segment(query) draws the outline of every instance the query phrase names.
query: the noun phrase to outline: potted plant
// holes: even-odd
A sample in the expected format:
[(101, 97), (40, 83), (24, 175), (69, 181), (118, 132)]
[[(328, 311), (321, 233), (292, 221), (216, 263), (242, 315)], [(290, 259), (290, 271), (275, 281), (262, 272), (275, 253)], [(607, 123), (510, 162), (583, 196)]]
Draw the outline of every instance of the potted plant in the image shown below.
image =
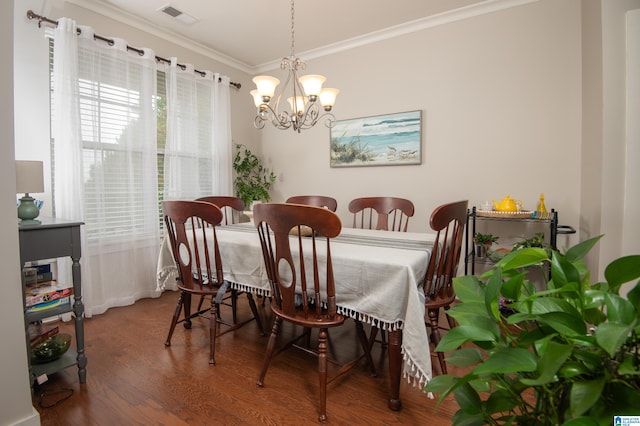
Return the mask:
[(236, 174), (234, 181), (234, 186), (236, 195), (243, 200), (248, 209), (254, 201), (270, 201), (270, 196), (269, 191), (276, 179), (276, 175), (263, 166), (262, 161), (245, 146), (241, 144), (236, 144), (236, 153), (233, 163), (233, 167)]
[(486, 257), (490, 247), (494, 243), (500, 238), (491, 234), (484, 234), (477, 232), (474, 235), (475, 250), (475, 254), (477, 258), (482, 258)]
[[(613, 415), (637, 415), (640, 402), (640, 271), (640, 255), (627, 256), (615, 260), (605, 268), (605, 282), (590, 283), (590, 275), (582, 259), (601, 237), (596, 237), (569, 248), (564, 255), (553, 249), (550, 257), (543, 248), (529, 247), (512, 251), (481, 276), (463, 276), (454, 279), (454, 289), (461, 302), (447, 312), (459, 323), (444, 336), (435, 350), (450, 352), (446, 362), (463, 368), (468, 373), (459, 375), (449, 374), (434, 377), (424, 390), (440, 393), (440, 401), (452, 392), (460, 408), (453, 418), (453, 424), (584, 425), (612, 424)], [(553, 274), (543, 290), (538, 290), (527, 278), (528, 271), (547, 263)], [(502, 296), (512, 300), (513, 313), (507, 317), (499, 311), (499, 301)], [(622, 284), (637, 281), (624, 299), (619, 293)]]

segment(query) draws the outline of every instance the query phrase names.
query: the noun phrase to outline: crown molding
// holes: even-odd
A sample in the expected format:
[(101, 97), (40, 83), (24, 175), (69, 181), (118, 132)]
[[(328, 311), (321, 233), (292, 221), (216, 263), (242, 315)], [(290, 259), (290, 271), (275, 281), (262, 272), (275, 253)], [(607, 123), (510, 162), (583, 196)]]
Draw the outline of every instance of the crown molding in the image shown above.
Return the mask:
[[(306, 60), (315, 59), (419, 31), (495, 12), (536, 2), (540, 0), (486, 0), (486, 1), (415, 20), (314, 49), (298, 52), (298, 56)], [(261, 64), (253, 66), (220, 52), (203, 45), (144, 19), (107, 4), (88, 0), (65, 0), (68, 2), (99, 14), (142, 30), (163, 39), (251, 75), (263, 73), (280, 67), (281, 58)]]
[[(486, 0), (486, 1), (411, 21), (381, 30), (373, 32), (318, 48), (297, 53), (297, 56), (305, 60), (314, 59), (338, 53), (366, 45), (393, 38), (434, 27), (451, 23), (535, 2), (540, 0)], [(253, 68), (255, 73), (262, 73), (279, 68), (281, 60), (275, 60), (267, 63), (260, 64)]]
[[(230, 56), (201, 44), (193, 40), (176, 33), (166, 28), (162, 27), (142, 18), (105, 3), (99, 3), (87, 0), (64, 0), (67, 2), (131, 26), (192, 51), (249, 74), (255, 73), (255, 67), (238, 60)], [(155, 53), (162, 56), (162, 52)]]

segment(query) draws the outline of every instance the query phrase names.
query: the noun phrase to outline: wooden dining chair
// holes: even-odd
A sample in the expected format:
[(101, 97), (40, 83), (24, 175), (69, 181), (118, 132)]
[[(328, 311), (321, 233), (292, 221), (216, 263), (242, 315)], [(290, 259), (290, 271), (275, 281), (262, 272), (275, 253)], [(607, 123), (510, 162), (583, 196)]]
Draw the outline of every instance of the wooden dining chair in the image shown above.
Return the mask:
[[(328, 362), (335, 363), (328, 355), (328, 329), (345, 324), (345, 316), (337, 313), (337, 299), (331, 254), (331, 240), (340, 234), (342, 225), (339, 217), (328, 209), (312, 206), (282, 203), (263, 203), (254, 207), (254, 219), (260, 238), (265, 267), (271, 287), (272, 309), (275, 319), (257, 385), (263, 387), (266, 374), (273, 356), (290, 346), (297, 346), (309, 353), (317, 354), (320, 395), (320, 421), (326, 421), (326, 400), (327, 384), (350, 369), (359, 359), (342, 367), (334, 377), (328, 379), (327, 368)], [(276, 352), (275, 344), (284, 320), (304, 328), (304, 332), (293, 340), (285, 344)], [(357, 332), (360, 344), (373, 374), (375, 373), (365, 332), (360, 326)], [(318, 329), (318, 346), (314, 351), (308, 347), (311, 329)], [(306, 347), (298, 346), (297, 342), (305, 337)], [(311, 234), (302, 231), (304, 227), (309, 227)]]
[[(353, 228), (384, 230), (402, 232), (406, 232), (408, 226), (409, 218), (414, 215), (414, 206), (411, 201), (403, 198), (391, 197), (365, 197), (353, 199), (349, 204), (348, 209), (353, 215)], [(379, 329), (374, 325), (371, 330), (370, 341), (370, 348), (376, 342), (380, 342), (384, 350), (387, 347), (386, 336), (382, 330), (380, 340), (376, 340)]]
[[(455, 326), (455, 321), (445, 312), (450, 308), (456, 297), (453, 287), (453, 279), (456, 275), (460, 259), (463, 235), (466, 223), (468, 200), (463, 200), (442, 205), (433, 210), (430, 219), (430, 229), (435, 232), (435, 239), (426, 274), (424, 287), (426, 315), (425, 321), (431, 332), (429, 336), (434, 346), (437, 346), (441, 338), (441, 326), (439, 322), (441, 312), (443, 308), (449, 329)], [(443, 352), (434, 352), (438, 359), (442, 374), (448, 373)]]
[(307, 205), (327, 208), (333, 212), (337, 211), (337, 200), (333, 198), (328, 196), (312, 195), (304, 195), (300, 196), (295, 196), (289, 197), (286, 201), (286, 203), (302, 204)]
[(353, 215), (353, 227), (357, 228), (396, 231), (402, 231), (406, 233), (409, 219), (414, 215), (414, 206), (411, 201), (403, 198), (391, 197), (365, 197), (353, 199), (349, 204), (348, 209)]
[(220, 208), (223, 214), (223, 221), (224, 225), (229, 225), (239, 223), (241, 220), (242, 213), (245, 209), (245, 203), (240, 198), (233, 196), (206, 196), (195, 199), (198, 201), (208, 202), (217, 206)]
[[(215, 204), (199, 201), (164, 201), (162, 205), (165, 224), (178, 274), (177, 278), (180, 295), (172, 319), (165, 345), (170, 346), (173, 333), (177, 324), (181, 321), (186, 329), (190, 329), (192, 318), (203, 316), (209, 318), (210, 350), (209, 364), (215, 365), (215, 346), (217, 337), (242, 326), (255, 319), (261, 334), (265, 335), (255, 302), (251, 293), (247, 293), (248, 300), (252, 313), (252, 317), (240, 322), (228, 322), (222, 319), (218, 309), (223, 296), (228, 290), (229, 283), (224, 280), (221, 254), (216, 234), (216, 228), (222, 222), (222, 212)], [(201, 296), (211, 301), (211, 306), (191, 313), (191, 295)], [(220, 324), (226, 326), (224, 332), (219, 332)], [(183, 309), (185, 311), (181, 319), (179, 315)]]

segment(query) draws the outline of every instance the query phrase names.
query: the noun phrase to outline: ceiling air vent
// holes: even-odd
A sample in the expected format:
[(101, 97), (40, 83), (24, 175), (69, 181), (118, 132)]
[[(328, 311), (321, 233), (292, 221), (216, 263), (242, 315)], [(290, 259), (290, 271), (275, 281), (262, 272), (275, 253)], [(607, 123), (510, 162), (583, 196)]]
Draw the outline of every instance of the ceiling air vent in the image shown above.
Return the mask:
[(186, 24), (192, 24), (198, 21), (196, 18), (181, 11), (175, 8), (170, 5), (166, 5), (159, 9), (159, 11), (164, 13)]

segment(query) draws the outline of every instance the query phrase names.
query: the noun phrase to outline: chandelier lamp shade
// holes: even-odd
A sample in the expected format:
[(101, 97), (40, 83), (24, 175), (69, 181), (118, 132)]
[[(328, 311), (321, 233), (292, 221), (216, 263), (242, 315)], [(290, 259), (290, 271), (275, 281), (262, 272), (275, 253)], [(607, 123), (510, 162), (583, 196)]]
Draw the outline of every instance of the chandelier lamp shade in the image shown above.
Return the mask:
[(260, 129), (264, 127), (266, 122), (270, 121), (274, 127), (283, 130), (291, 128), (299, 133), (303, 130), (313, 127), (320, 119), (324, 119), (326, 127), (332, 127), (335, 123), (335, 118), (331, 112), (338, 94), (340, 90), (333, 88), (322, 88), (326, 78), (321, 75), (310, 74), (299, 76), (299, 72), (305, 70), (306, 64), (295, 55), (294, 8), (294, 0), (291, 0), (291, 47), (290, 56), (282, 58), (280, 69), (287, 71), (287, 77), (284, 84), (277, 90), (281, 80), (272, 76), (262, 75), (252, 78), (257, 88), (250, 92), (257, 110), (257, 114), (254, 120), (255, 127)]

